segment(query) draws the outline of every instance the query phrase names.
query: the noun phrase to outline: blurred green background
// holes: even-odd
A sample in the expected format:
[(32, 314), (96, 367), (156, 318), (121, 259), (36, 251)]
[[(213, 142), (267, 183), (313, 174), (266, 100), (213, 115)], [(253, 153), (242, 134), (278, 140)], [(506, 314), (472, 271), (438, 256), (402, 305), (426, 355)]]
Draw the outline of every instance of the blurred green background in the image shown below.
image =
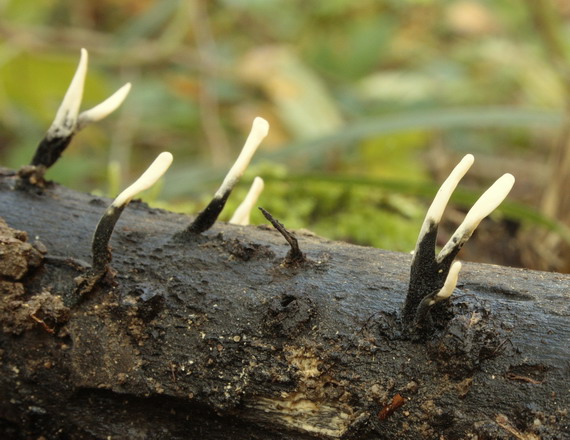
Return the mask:
[[(291, 229), (306, 228), (329, 238), (405, 252), (412, 250), (426, 209), (441, 182), (465, 153), (473, 153), (477, 160), (456, 193), (440, 231), (440, 243), (445, 242), (479, 194), (504, 172), (514, 173), (518, 181), (506, 204), (482, 224), (459, 258), (547, 270), (570, 271), (570, 2), (566, 0), (494, 0), (490, 1), (380, 0), (215, 0), (0, 0), (0, 164), (15, 169), (29, 162), (40, 139), (50, 125), (76, 67), (81, 46), (89, 50), (90, 62), (82, 109), (96, 105), (128, 80), (134, 87), (122, 108), (105, 120), (82, 131), (46, 177), (76, 189), (115, 196), (163, 150), (172, 151), (176, 161), (159, 188), (144, 195), (151, 204), (194, 214), (204, 207), (238, 153), (256, 115), (269, 119), (272, 130), (230, 201), (221, 219), (227, 220), (257, 174), (265, 178), (266, 186), (259, 203)], [(266, 223), (256, 211), (252, 223)]]

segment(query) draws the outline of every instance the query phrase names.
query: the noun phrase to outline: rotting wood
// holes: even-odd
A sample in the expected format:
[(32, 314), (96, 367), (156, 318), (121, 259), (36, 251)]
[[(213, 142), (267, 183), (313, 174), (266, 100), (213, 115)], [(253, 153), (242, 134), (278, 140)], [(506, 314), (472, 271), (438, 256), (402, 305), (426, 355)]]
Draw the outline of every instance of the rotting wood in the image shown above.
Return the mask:
[[(0, 172), (0, 214), (8, 225), (1, 228), (0, 339), (0, 428), (5, 438), (94, 439), (116, 438), (299, 439), (452, 439), (569, 438), (570, 325), (570, 276), (478, 264), (464, 264), (458, 287), (461, 293), (433, 308), (435, 329), (419, 343), (404, 338), (399, 317), (408, 287), (411, 256), (350, 245), (300, 233), (296, 236), (312, 265), (288, 268), (281, 264), (288, 248), (281, 235), (267, 227), (246, 227), (217, 223), (205, 234), (175, 238), (188, 224), (188, 217), (150, 208), (136, 200), (125, 210), (112, 237), (114, 278), (100, 285), (79, 302), (73, 297), (74, 279), (86, 271), (94, 228), (109, 201), (54, 185), (36, 191), (32, 186), (18, 188), (16, 174), (6, 170)], [(404, 405), (382, 419), (377, 416), (397, 395), (406, 400)]]

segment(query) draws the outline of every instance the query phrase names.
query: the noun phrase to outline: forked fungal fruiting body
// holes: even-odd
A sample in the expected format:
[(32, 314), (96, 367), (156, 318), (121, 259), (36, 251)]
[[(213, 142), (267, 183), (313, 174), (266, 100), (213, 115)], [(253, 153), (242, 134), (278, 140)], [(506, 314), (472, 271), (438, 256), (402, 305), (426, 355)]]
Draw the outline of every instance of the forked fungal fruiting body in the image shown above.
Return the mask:
[(469, 154), (464, 157), (441, 186), (428, 210), (419, 235), (412, 261), (409, 286), (403, 312), (403, 321), (407, 331), (414, 331), (423, 326), (429, 315), (429, 310), (437, 303), (450, 297), (457, 284), (461, 263), (457, 262), (453, 263), (454, 258), (482, 220), (498, 207), (508, 194), (514, 184), (515, 178), (510, 174), (504, 174), (477, 200), (451, 238), (437, 255), (435, 250), (438, 227), (447, 204), (458, 183), (474, 162), (473, 156)]
[(82, 101), (84, 86), (88, 63), (88, 54), (85, 49), (81, 49), (81, 55), (78, 67), (67, 91), (52, 123), (38, 147), (33, 157), (30, 165), (47, 169), (55, 163), (70, 143), (75, 133), (89, 123), (101, 120), (120, 106), (130, 91), (130, 83), (126, 84), (106, 100), (93, 108), (79, 114), (79, 109)]
[(256, 116), (253, 122), (252, 128), (243, 148), (235, 163), (227, 174), (223, 182), (208, 205), (196, 218), (183, 233), (202, 233), (209, 229), (216, 221), (234, 187), (247, 168), (255, 152), (268, 133), (269, 125), (265, 119)]

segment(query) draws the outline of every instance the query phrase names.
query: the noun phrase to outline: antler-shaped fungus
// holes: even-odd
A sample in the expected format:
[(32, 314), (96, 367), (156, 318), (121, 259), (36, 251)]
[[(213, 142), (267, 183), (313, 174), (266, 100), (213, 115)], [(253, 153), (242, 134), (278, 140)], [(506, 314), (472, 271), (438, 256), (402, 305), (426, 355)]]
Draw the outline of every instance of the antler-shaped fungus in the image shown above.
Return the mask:
[(81, 49), (81, 55), (78, 67), (51, 126), (40, 143), (30, 164), (31, 166), (44, 168), (40, 175), (57, 161), (69, 144), (75, 133), (83, 128), (89, 123), (98, 121), (104, 118), (120, 106), (130, 91), (131, 84), (127, 83), (103, 102), (89, 110), (79, 113), (79, 109), (81, 105), (88, 62), (88, 54), (85, 49)]
[(459, 272), (461, 268), (461, 262), (453, 262), (454, 258), (473, 233), (481, 221), (493, 211), (506, 197), (514, 184), (515, 178), (510, 174), (506, 174), (499, 178), (478, 200), (469, 211), (464, 220), (441, 251), (436, 256), (435, 249), (438, 227), (447, 204), (458, 183), (474, 162), (474, 157), (468, 153), (454, 169), (439, 189), (427, 213), (419, 234), (411, 266), (410, 281), (403, 312), (403, 322), (406, 329), (413, 331), (423, 327), (426, 319), (430, 320), (429, 313), (430, 309), (437, 303), (450, 297), (456, 286)]

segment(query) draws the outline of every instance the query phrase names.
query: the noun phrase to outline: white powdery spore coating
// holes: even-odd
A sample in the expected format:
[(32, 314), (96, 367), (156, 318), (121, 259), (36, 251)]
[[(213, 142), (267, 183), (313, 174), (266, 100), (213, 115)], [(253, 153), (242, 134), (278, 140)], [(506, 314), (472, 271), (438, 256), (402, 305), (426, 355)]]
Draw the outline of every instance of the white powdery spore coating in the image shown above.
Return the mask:
[(229, 223), (233, 224), (244, 225), (248, 225), (250, 221), (250, 214), (260, 195), (263, 190), (264, 186), (264, 180), (260, 177), (255, 177), (255, 178), (248, 193), (242, 203), (238, 207), (229, 222)]
[(500, 205), (507, 196), (515, 183), (515, 179), (513, 175), (507, 173), (500, 177), (477, 201), (470, 210), (461, 224), (451, 238), (446, 244), (438, 256), (438, 261), (442, 261), (454, 249), (467, 241), (473, 233), (482, 220)]
[(435, 304), (436, 303), (449, 298), (452, 294), (457, 284), (459, 272), (462, 266), (460, 262), (454, 262), (451, 267), (443, 287), (436, 295), (433, 300)]
[(92, 108), (81, 113), (78, 118), (77, 127), (79, 129), (83, 128), (86, 124), (98, 121), (104, 118), (114, 111), (123, 103), (131, 89), (131, 83), (126, 83), (112, 95), (104, 101)]
[(460, 181), (470, 168), (474, 161), (474, 156), (471, 154), (467, 154), (452, 171), (448, 177), (441, 186), (428, 210), (418, 238), (418, 244), (426, 234), (427, 230), (431, 223), (438, 224), (441, 220), (444, 211), (452, 194)]
[(253, 122), (251, 131), (238, 158), (226, 176), (222, 184), (215, 195), (216, 198), (220, 198), (235, 186), (239, 178), (243, 175), (253, 156), (263, 139), (267, 136), (269, 129), (269, 123), (264, 119), (260, 117), (256, 117)]
[(474, 156), (471, 154), (466, 155), (452, 171), (448, 177), (441, 186), (436, 195), (426, 215), (426, 219), (432, 220), (436, 223), (439, 223), (451, 196), (460, 181), (470, 168), (474, 162)]
[(167, 170), (170, 166), (173, 160), (172, 154), (168, 152), (164, 152), (159, 155), (142, 175), (131, 185), (122, 192), (119, 195), (112, 204), (113, 206), (118, 207), (122, 206), (130, 202), (134, 196), (152, 186)]
[(502, 176), (480, 197), (467, 214), (462, 224), (467, 231), (474, 231), (481, 221), (500, 205), (507, 196), (515, 183), (515, 179), (513, 175), (507, 173)]
[(79, 109), (82, 101), (84, 86), (88, 63), (88, 51), (82, 48), (81, 53), (80, 60), (76, 71), (68, 89), (56, 114), (55, 118), (48, 132), (48, 137), (63, 137), (71, 135), (75, 131)]

